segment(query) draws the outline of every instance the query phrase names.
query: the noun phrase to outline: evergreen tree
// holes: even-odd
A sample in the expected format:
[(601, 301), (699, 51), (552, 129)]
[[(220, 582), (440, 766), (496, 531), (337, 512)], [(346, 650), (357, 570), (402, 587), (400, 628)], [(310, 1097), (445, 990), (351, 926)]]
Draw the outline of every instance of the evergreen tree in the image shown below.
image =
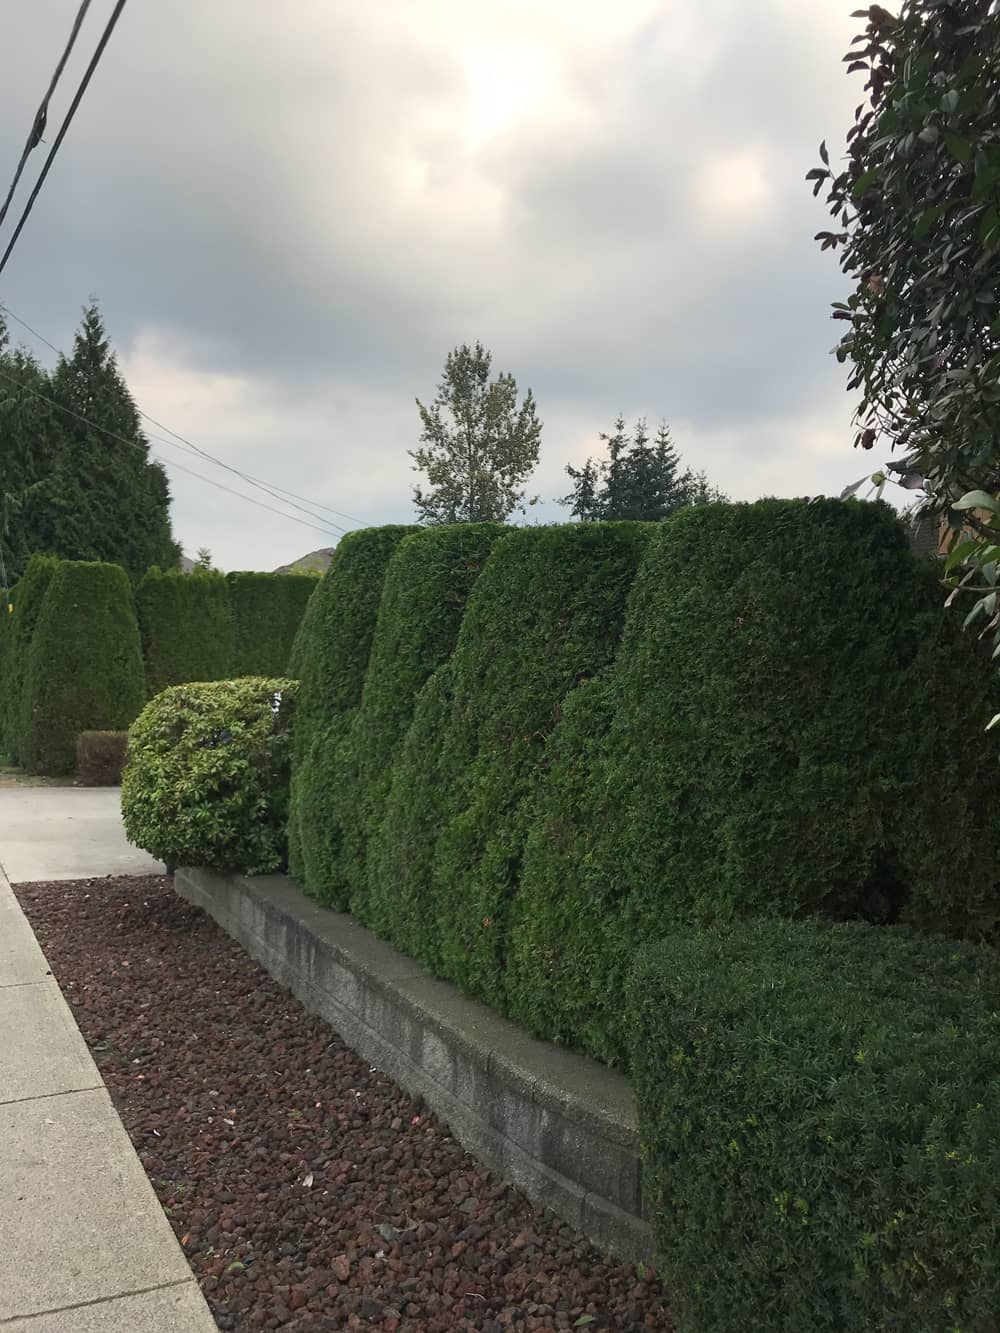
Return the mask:
[(478, 343), (471, 349), (466, 343), (449, 353), (435, 399), (429, 408), (416, 400), (422, 424), (421, 447), (409, 452), (416, 465), (414, 470), (426, 473), (429, 489), (414, 488), (414, 500), (420, 521), (430, 524), (503, 521), (525, 501), (523, 485), (538, 462), (541, 428), (530, 388), (519, 407), (515, 377), (504, 372), (490, 383), (491, 353)]
[(614, 424), (613, 433), (600, 432), (600, 439), (607, 449), (607, 460), (588, 459), (580, 469), (568, 464), (566, 470), (573, 482), (573, 492), (560, 501), (570, 506), (573, 515), (585, 521), (616, 520), (660, 521), (686, 505), (726, 499), (723, 493), (709, 483), (705, 474), (682, 469), (682, 462), (665, 423), (661, 424), (655, 438), (651, 440), (645, 420), (639, 418), (629, 438), (624, 417), (619, 415)]
[(49, 394), (62, 410), (57, 413), (60, 443), (51, 468), (24, 503), (24, 520), (31, 549), (50, 551), (65, 559), (94, 560), (121, 564), (134, 580), (154, 564), (164, 569), (176, 566), (181, 552), (172, 538), (169, 515), (170, 491), (162, 465), (151, 460), (136, 407), (121, 373), (95, 304), (87, 307), (70, 357), (61, 358), (50, 380)]

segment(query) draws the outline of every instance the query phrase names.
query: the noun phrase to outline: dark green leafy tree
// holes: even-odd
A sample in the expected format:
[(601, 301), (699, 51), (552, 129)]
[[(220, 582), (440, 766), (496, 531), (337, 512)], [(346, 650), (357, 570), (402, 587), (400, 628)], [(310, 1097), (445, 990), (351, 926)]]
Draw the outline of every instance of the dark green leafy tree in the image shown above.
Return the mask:
[(65, 559), (105, 561), (122, 565), (134, 580), (154, 564), (166, 569), (177, 565), (180, 552), (170, 532), (168, 481), (161, 465), (151, 460), (136, 406), (120, 371), (97, 308), (87, 307), (70, 357), (61, 359), (49, 382), (47, 393), (58, 405), (58, 445), (49, 467), (42, 469), (38, 485), (24, 501), (22, 515), (29, 549), (50, 551)]
[(601, 432), (600, 439), (607, 449), (607, 459), (589, 459), (580, 469), (568, 464), (566, 470), (573, 483), (573, 491), (560, 502), (570, 506), (573, 515), (585, 521), (616, 520), (660, 521), (686, 505), (726, 499), (722, 493), (710, 485), (705, 474), (683, 469), (681, 459), (665, 423), (661, 423), (655, 438), (650, 437), (645, 419), (638, 419), (629, 437), (624, 419), (620, 414), (611, 433)]
[(977, 595), (967, 620), (1000, 640), (997, 592), (1000, 550), (1000, 266), (1000, 10), (994, 0), (904, 0), (897, 15), (875, 5), (855, 13), (867, 22), (846, 56), (848, 72), (865, 76), (865, 94), (847, 136), (846, 159), (833, 165), (825, 144), (820, 147), (821, 164), (807, 173), (818, 195), (825, 187), (834, 227), (817, 235), (824, 249), (835, 251), (854, 289), (845, 301), (835, 303), (833, 317), (847, 325), (835, 355), (852, 366), (848, 387), (860, 394), (854, 443), (867, 451), (883, 441), (902, 456), (871, 479), (881, 488), (889, 471), (908, 488), (925, 490), (927, 508), (949, 516), (955, 536), (949, 565), (955, 582)]
[(416, 400), (422, 426), (419, 449), (409, 451), (416, 471), (426, 474), (427, 486), (414, 489), (414, 501), (420, 521), (430, 524), (503, 521), (516, 509), (523, 509), (526, 495), (524, 484), (537, 464), (542, 424), (537, 418), (535, 402), (530, 388), (519, 405), (516, 380), (507, 372), (490, 381), (492, 354), (478, 342), (471, 348), (465, 343), (449, 353), (435, 399), (429, 407)]

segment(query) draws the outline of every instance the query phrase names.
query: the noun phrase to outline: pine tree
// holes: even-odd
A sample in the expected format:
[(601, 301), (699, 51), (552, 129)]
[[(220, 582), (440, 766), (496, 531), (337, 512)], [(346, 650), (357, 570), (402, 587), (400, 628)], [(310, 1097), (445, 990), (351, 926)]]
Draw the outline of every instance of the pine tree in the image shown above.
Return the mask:
[(637, 421), (629, 438), (624, 417), (619, 414), (611, 433), (601, 432), (599, 438), (607, 450), (607, 460), (588, 459), (581, 469), (568, 465), (566, 470), (573, 482), (573, 491), (560, 502), (570, 506), (572, 514), (584, 521), (613, 520), (659, 521), (686, 505), (725, 498), (722, 492), (711, 486), (704, 474), (682, 469), (682, 462), (666, 424), (662, 422), (655, 438), (651, 442), (645, 418)]
[(421, 447), (409, 452), (415, 463), (414, 470), (426, 473), (429, 489), (415, 488), (414, 500), (420, 520), (428, 524), (504, 521), (515, 508), (522, 507), (525, 497), (523, 485), (537, 464), (541, 427), (530, 388), (519, 407), (515, 377), (504, 372), (490, 383), (491, 354), (478, 341), (473, 349), (464, 344), (449, 353), (435, 399), (429, 408), (416, 400), (422, 424)]
[(66, 559), (95, 560), (121, 564), (134, 580), (154, 564), (166, 569), (177, 565), (180, 552), (171, 535), (169, 513), (170, 493), (162, 465), (151, 460), (136, 407), (121, 373), (95, 304), (87, 307), (70, 357), (61, 358), (51, 379), (50, 394), (58, 406), (60, 445), (51, 469), (25, 505), (25, 522), (33, 549), (50, 551)]
[(48, 377), (32, 356), (21, 349), (12, 349), (8, 346), (5, 327), (0, 319), (0, 547), (9, 584), (14, 583), (24, 572), (31, 554), (42, 549), (32, 533), (27, 512), (44, 478), (52, 470), (61, 442), (57, 412), (43, 399), (49, 390)]

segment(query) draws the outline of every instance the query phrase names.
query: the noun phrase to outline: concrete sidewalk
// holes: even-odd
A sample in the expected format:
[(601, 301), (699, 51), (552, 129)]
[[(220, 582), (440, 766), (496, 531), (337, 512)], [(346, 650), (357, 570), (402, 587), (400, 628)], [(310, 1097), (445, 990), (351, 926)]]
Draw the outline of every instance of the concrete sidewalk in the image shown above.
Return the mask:
[[(34, 935), (5, 878), (0, 874), (0, 1315), (0, 1333), (210, 1333), (217, 1328), (196, 1283)], [(7, 831), (1, 831), (0, 852), (8, 859)], [(11, 858), (21, 874), (31, 860)], [(0, 807), (15, 793), (4, 792)]]
[(153, 860), (148, 854), (128, 845), (122, 826), (118, 788), (22, 787), (0, 790), (0, 867), (12, 883), (122, 875), (163, 873), (163, 865)]

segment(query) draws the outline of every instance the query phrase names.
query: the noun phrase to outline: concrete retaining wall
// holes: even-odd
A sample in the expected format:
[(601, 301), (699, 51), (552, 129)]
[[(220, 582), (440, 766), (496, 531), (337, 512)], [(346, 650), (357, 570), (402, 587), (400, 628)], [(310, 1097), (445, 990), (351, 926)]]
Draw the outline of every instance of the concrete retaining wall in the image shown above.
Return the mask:
[(641, 1218), (639, 1147), (633, 1097), (626, 1079), (589, 1059), (532, 1038), (488, 1008), (464, 996), (361, 927), (354, 919), (316, 906), (288, 878), (224, 876), (197, 869), (178, 869), (175, 879), (176, 892), (204, 909), (309, 1010), (323, 1017), (355, 1051), (426, 1102), (469, 1152), (589, 1237), (601, 1249), (632, 1261), (652, 1259), (649, 1227)]

